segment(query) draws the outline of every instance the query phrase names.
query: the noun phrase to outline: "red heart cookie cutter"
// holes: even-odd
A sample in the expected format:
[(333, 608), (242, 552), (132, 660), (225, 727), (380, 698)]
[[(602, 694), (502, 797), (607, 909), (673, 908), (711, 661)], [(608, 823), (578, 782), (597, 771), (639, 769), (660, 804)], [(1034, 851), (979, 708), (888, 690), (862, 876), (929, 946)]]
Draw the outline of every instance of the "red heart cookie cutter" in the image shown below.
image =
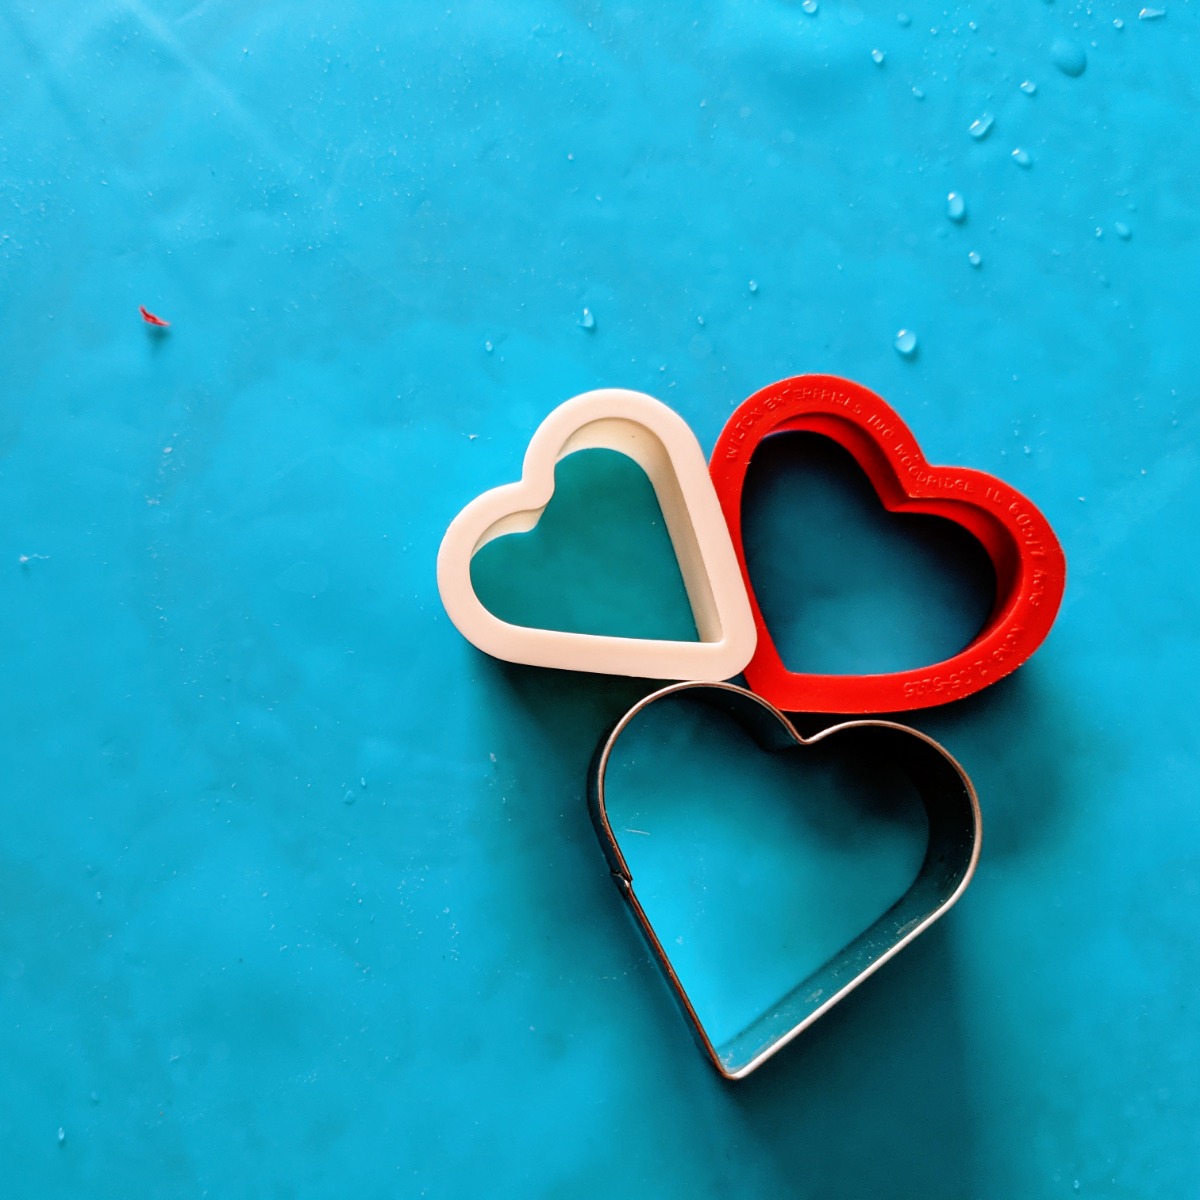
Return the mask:
[[(730, 530), (758, 629), (757, 648), (744, 673), (750, 688), (777, 707), (789, 712), (882, 713), (922, 708), (971, 695), (1018, 668), (1038, 647), (1053, 625), (1065, 587), (1066, 558), (1047, 520), (1028, 499), (997, 478), (976, 470), (928, 465), (908, 427), (880, 397), (861, 385), (831, 375), (809, 375), (779, 381), (750, 396), (732, 415), (714, 447), (709, 469)], [(933, 515), (949, 520), (970, 532), (989, 554), (997, 580), (994, 606), (982, 630), (964, 650), (937, 664), (918, 669), (871, 675), (836, 675), (795, 672), (786, 669), (767, 628), (748, 573), (742, 537), (742, 493), (751, 458), (764, 437), (783, 432), (810, 432), (828, 437), (849, 451), (871, 480), (885, 507), (892, 512)]]

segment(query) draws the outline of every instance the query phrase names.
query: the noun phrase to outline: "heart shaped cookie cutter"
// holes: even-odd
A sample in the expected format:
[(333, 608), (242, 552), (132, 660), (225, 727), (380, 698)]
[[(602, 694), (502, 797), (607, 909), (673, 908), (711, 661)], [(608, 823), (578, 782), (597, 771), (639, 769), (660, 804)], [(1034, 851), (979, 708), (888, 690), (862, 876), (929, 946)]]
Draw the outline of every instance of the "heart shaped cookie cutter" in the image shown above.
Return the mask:
[[(980, 807), (971, 781), (956, 760), (938, 743), (918, 731), (890, 721), (867, 719), (840, 723), (808, 737), (802, 736), (782, 712), (752, 692), (728, 683), (680, 683), (650, 694), (631, 708), (598, 745), (589, 776), (589, 806), (593, 823), (616, 885), (628, 905), (702, 1049), (721, 1076), (731, 1080), (745, 1077), (796, 1037), (938, 919), (958, 900), (970, 881), (978, 861), (981, 835)], [(632, 722), (649, 706), (682, 698), (702, 699), (732, 714), (765, 750), (802, 749), (831, 738), (847, 739), (856, 752), (879, 756), (898, 765), (915, 785), (928, 818), (928, 841), (923, 863), (908, 890), (872, 925), (736, 1035), (718, 1046), (712, 1042), (656, 931), (636, 895), (633, 878), (609, 819), (605, 777), (616, 745)]]
[[(699, 444), (683, 418), (649, 395), (624, 389), (603, 389), (582, 394), (553, 409), (534, 433), (525, 455), (521, 481), (480, 494), (455, 517), (444, 536), (438, 555), (437, 574), (440, 597), (453, 623), (472, 644), (497, 658), (537, 666), (657, 679), (720, 680), (738, 674), (752, 657), (756, 636), (754, 620), (724, 518)], [(630, 457), (644, 470), (654, 489), (678, 562), (700, 641), (690, 642), (584, 634), (519, 626), (502, 620), (480, 603), (471, 580), (470, 560), (489, 540), (533, 529), (553, 496), (555, 463), (577, 450), (608, 448)]]
[[(896, 712), (940, 704), (972, 694), (1015, 670), (1038, 648), (1054, 622), (1065, 587), (1066, 559), (1049, 523), (1033, 503), (1003, 481), (973, 469), (930, 465), (924, 458), (911, 431), (882, 398), (861, 385), (834, 376), (812, 375), (783, 380), (756, 392), (733, 413), (714, 447), (710, 469), (744, 576), (758, 631), (757, 648), (744, 673), (750, 688), (789, 712), (862, 713)], [(796, 431), (825, 435), (848, 450), (867, 474), (887, 510), (944, 517), (963, 527), (980, 542), (994, 565), (996, 597), (985, 626), (966, 648), (940, 663), (918, 669), (870, 675), (827, 675), (789, 671), (783, 664), (754, 593), (743, 548), (742, 519), (743, 488), (753, 454), (764, 437)]]

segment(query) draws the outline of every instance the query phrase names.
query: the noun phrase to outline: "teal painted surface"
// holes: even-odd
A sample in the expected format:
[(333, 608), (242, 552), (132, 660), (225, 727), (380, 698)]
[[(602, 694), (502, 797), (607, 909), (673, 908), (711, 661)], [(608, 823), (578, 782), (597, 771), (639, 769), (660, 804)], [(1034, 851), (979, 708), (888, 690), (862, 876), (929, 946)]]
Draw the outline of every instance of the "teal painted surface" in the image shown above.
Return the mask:
[[(1200, 852), (1194, 694), (1200, 578), (1187, 544), (1197, 520), (1196, 182), (1199, 16), (1182, 0), (1153, 22), (1120, 5), (905, 5), (910, 16), (823, 0), (813, 17), (788, 0), (636, 9), (598, 4), (125, 3), (0, 8), (0, 610), (6, 635), (0, 731), (0, 1169), (12, 1197), (333, 1196), (1194, 1196)], [(680, 410), (707, 449), (735, 404), (770, 380), (810, 369), (842, 373), (877, 389), (903, 414), (930, 458), (998, 472), (1042, 506), (1063, 538), (1072, 574), (1059, 624), (1036, 659), (1011, 680), (954, 707), (914, 717), (971, 770), (985, 807), (984, 861), (963, 903), (852, 998), (744, 1085), (725, 1087), (695, 1051), (609, 883), (582, 800), (584, 770), (599, 733), (645, 685), (502, 667), (466, 646), (439, 609), (432, 569), (441, 530), (471, 495), (514, 477), (537, 420), (562, 398), (602, 384), (649, 390)], [(1069, 77), (1050, 55), (1060, 37), (1085, 50), (1086, 71)], [(173, 321), (168, 337), (147, 337), (138, 303)], [(845, 521), (848, 554), (878, 554), (858, 526)], [(844, 661), (881, 652), (868, 637), (836, 648)], [(969, 584), (942, 609), (973, 620)], [(901, 327), (919, 335), (910, 361), (891, 345)], [(946, 219), (949, 191), (966, 196), (966, 221)], [(662, 599), (637, 590), (630, 612)]]

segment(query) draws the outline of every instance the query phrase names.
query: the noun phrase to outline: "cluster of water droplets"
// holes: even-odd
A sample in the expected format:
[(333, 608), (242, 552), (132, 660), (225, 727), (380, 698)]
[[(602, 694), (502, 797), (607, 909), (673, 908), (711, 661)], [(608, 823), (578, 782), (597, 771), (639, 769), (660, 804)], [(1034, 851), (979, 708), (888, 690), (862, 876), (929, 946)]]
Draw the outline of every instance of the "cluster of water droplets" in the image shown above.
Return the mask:
[[(1080, 42), (1061, 36), (1051, 42), (1048, 51), (1049, 60), (1057, 70), (1070, 79), (1077, 79), (1086, 72), (1088, 64), (1087, 51)], [(989, 139), (996, 127), (996, 117), (989, 111), (981, 111), (968, 123), (966, 132), (973, 141), (981, 143)], [(962, 192), (953, 189), (946, 197), (946, 215), (949, 221), (961, 227), (967, 223), (968, 212), (966, 199)], [(911, 360), (917, 355), (918, 343), (916, 332), (909, 328), (902, 328), (897, 332), (893, 345), (902, 358)], [(1035, 158), (1026, 147), (1018, 145), (1011, 149), (1010, 156), (1013, 163), (1024, 171), (1034, 167)], [(1138, 14), (1139, 21), (1156, 21), (1166, 16), (1166, 9), (1143, 7)], [(1026, 77), (1017, 87), (1026, 97), (1034, 97), (1038, 90), (1037, 82)], [(1111, 228), (1121, 240), (1129, 240), (1133, 233), (1127, 224), (1118, 220)], [(978, 250), (971, 248), (967, 254), (967, 262), (972, 268), (980, 269), (984, 262)], [(914, 99), (923, 100), (926, 92), (914, 84), (911, 89)], [(896, 16), (899, 24), (906, 28), (912, 23), (907, 14), (901, 13)], [(883, 51), (874, 50), (871, 57), (881, 66), (884, 61)], [(1124, 21), (1118, 17), (1111, 23), (1118, 32), (1124, 28)], [(816, 13), (816, 4), (814, 0), (810, 8), (805, 4), (805, 11)], [(1104, 228), (1096, 227), (1095, 237), (1102, 237)], [(968, 22), (969, 28), (976, 31), (975, 22)], [(935, 26), (929, 31), (936, 36), (938, 31)], [(996, 52), (989, 46), (989, 53)]]
[[(1048, 54), (1050, 62), (1067, 78), (1078, 78), (1086, 72), (1088, 63), (1086, 50), (1080, 42), (1061, 36), (1050, 43)], [(973, 141), (981, 143), (989, 139), (996, 127), (996, 117), (989, 111), (981, 111), (968, 123), (966, 131)], [(968, 209), (964, 194), (954, 189), (946, 197), (946, 216), (953, 223), (961, 226), (967, 224)], [(917, 333), (909, 327), (897, 331), (893, 344), (898, 354), (905, 359), (915, 358), (918, 348)], [(1016, 146), (1009, 151), (1012, 162), (1021, 169), (1028, 170), (1034, 166), (1034, 157), (1025, 146)], [(596, 318), (589, 307), (584, 307), (575, 324), (589, 334), (596, 330)], [(1156, 21), (1166, 16), (1166, 9), (1143, 7), (1138, 14), (1139, 21)], [(801, 0), (800, 10), (809, 17), (816, 17), (820, 10), (819, 0)], [(1026, 97), (1037, 95), (1038, 85), (1032, 78), (1025, 78), (1017, 87)], [(1133, 233), (1127, 224), (1118, 220), (1112, 227), (1118, 239), (1129, 240)], [(883, 68), (887, 62), (886, 51), (877, 47), (870, 50), (870, 58), (877, 67)], [(974, 269), (981, 268), (984, 260), (979, 251), (973, 248), (966, 253), (967, 263)], [(903, 29), (913, 24), (908, 14), (900, 12), (895, 19)], [(926, 91), (914, 84), (910, 90), (915, 99), (924, 100)], [(746, 286), (751, 297), (757, 294), (760, 285), (752, 278)], [(1120, 17), (1111, 22), (1116, 30), (1122, 30), (1125, 23)], [(492, 354), (495, 348), (491, 340), (484, 343), (485, 353)], [(1096, 238), (1103, 237), (1103, 227), (1096, 227)], [(977, 31), (973, 21), (967, 24), (972, 31)], [(936, 36), (938, 30), (935, 26), (930, 32)], [(989, 46), (989, 53), (996, 52)]]

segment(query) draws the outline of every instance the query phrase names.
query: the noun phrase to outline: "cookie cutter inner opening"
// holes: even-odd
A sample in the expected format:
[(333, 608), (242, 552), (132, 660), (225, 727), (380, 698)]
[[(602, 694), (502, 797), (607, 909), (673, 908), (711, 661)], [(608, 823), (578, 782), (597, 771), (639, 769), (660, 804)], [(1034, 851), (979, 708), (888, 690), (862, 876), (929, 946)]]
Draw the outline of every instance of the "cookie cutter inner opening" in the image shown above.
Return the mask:
[(942, 511), (917, 513), (909, 507), (889, 508), (880, 495), (874, 474), (836, 437), (806, 429), (777, 432), (765, 436), (749, 458), (741, 508), (746, 573), (783, 665), (810, 675), (875, 675), (922, 668), (961, 653), (976, 642), (996, 617), (997, 577), (992, 555), (973, 529)]
[[(604, 417), (585, 423), (567, 438), (553, 459), (555, 465), (575, 452), (592, 449), (607, 449), (623, 454), (635, 462), (645, 473), (650, 481), (677, 559), (699, 637), (703, 641), (719, 641), (724, 634), (715, 596), (704, 565), (699, 538), (681, 486), (666, 449), (658, 435), (642, 423), (624, 417)], [(553, 497), (548, 495), (541, 505), (501, 516), (481, 533), (470, 552), (471, 559), (485, 546), (500, 537), (533, 531)]]
[(815, 412), (791, 417), (779, 423), (763, 441), (792, 434), (811, 434), (826, 438), (849, 453), (870, 480), (885, 508), (894, 513), (923, 514), (951, 520), (969, 533), (985, 551), (993, 566), (993, 604), (979, 630), (963, 650), (968, 650), (983, 639), (1019, 601), (1022, 581), (1020, 544), (1003, 520), (974, 504), (956, 501), (952, 493), (932, 499), (913, 499), (905, 489), (903, 476), (885, 450), (855, 421), (833, 413)]

